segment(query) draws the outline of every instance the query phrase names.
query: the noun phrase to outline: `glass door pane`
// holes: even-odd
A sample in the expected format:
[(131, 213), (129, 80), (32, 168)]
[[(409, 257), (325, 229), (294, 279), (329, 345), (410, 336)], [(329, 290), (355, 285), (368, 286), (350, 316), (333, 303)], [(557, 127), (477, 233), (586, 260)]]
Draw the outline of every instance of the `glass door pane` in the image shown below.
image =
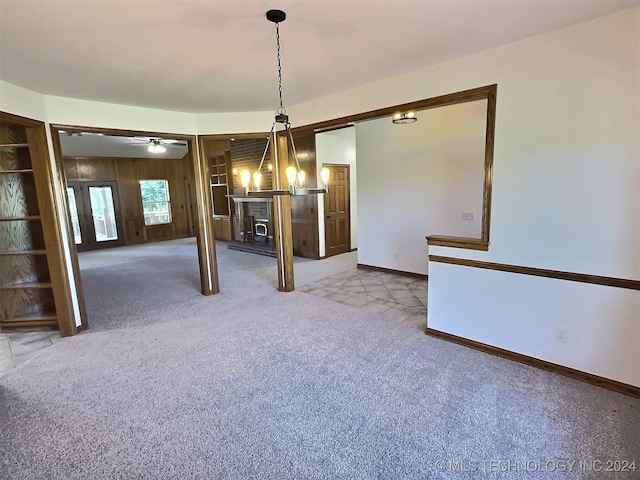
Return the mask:
[(119, 239), (116, 224), (112, 188), (109, 186), (103, 186), (101, 187), (89, 187), (89, 192), (93, 221), (95, 232), (95, 240), (98, 242), (110, 241)]
[(75, 192), (75, 189), (71, 187), (67, 187), (67, 192), (70, 210), (70, 213), (74, 237), (75, 244), (78, 245), (82, 243), (82, 237), (80, 227), (78, 211)]

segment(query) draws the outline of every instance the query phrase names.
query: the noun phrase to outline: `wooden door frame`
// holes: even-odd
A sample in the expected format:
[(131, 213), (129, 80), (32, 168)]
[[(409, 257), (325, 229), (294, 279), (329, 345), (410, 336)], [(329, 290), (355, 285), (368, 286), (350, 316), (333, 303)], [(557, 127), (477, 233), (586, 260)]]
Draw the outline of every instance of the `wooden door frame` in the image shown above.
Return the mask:
[[(203, 185), (206, 180), (202, 174), (206, 168), (205, 161), (201, 158), (196, 135), (175, 134), (166, 132), (156, 132), (93, 127), (84, 127), (75, 125), (53, 124), (50, 127), (51, 140), (54, 147), (55, 166), (59, 176), (66, 185), (62, 152), (58, 134), (60, 130), (71, 132), (84, 132), (101, 133), (106, 135), (129, 136), (167, 137), (179, 140), (184, 140), (189, 143), (188, 160), (193, 180), (194, 199), (196, 212), (193, 218), (197, 232), (198, 255), (201, 285), (201, 294), (206, 295), (211, 295), (219, 292), (217, 261), (215, 250), (212, 219), (208, 213), (212, 209), (210, 195)], [(76, 249), (72, 248), (70, 253), (77, 290), (82, 292), (82, 286)], [(70, 240), (70, 245), (74, 245), (73, 234), (69, 220), (69, 208), (65, 189), (57, 200), (64, 206), (68, 222), (67, 235)]]
[[(350, 187), (351, 171), (350, 164), (334, 163), (325, 163), (323, 162), (321, 167), (335, 168), (336, 167), (347, 167), (347, 177), (348, 181), (346, 182), (347, 190), (347, 199), (346, 203), (347, 211), (347, 226), (348, 230), (347, 247), (347, 252), (352, 251), (351, 244), (351, 204), (350, 202), (351, 198)], [(325, 258), (340, 254), (328, 254), (327, 243), (327, 222), (326, 209), (325, 207), (323, 216), (324, 228)], [(326, 208), (326, 203), (323, 204)]]

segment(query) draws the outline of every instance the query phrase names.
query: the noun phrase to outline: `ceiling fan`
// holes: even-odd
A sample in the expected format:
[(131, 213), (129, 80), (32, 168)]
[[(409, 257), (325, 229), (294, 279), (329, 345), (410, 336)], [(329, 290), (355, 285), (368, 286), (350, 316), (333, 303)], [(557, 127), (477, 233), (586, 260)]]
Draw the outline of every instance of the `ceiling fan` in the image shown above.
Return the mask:
[(140, 137), (136, 137), (134, 142), (130, 142), (131, 145), (135, 145), (146, 146), (148, 151), (155, 154), (161, 154), (166, 152), (168, 146), (187, 147), (187, 142), (178, 140), (155, 138)]

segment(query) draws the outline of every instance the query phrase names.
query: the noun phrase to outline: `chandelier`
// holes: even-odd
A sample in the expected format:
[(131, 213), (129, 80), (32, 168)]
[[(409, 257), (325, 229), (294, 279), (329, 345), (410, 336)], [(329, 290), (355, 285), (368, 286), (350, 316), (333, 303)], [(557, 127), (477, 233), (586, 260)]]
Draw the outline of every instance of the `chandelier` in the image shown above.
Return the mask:
[[(247, 196), (269, 197), (275, 195), (305, 195), (326, 193), (330, 175), (330, 171), (327, 167), (323, 167), (320, 172), (320, 177), (324, 188), (306, 188), (307, 175), (300, 167), (291, 130), (291, 125), (283, 103), (282, 75), (281, 62), (279, 24), (286, 19), (286, 13), (280, 10), (268, 10), (265, 17), (275, 24), (275, 30), (277, 61), (277, 75), (279, 98), (279, 105), (276, 111), (276, 115), (268, 136), (267, 141), (258, 169), (252, 173), (247, 169), (240, 171), (240, 178)], [(261, 190), (262, 173), (261, 171), (277, 124), (283, 125), (287, 141), (289, 158), (293, 157), (296, 165), (290, 165), (286, 168), (285, 172), (289, 186), (289, 190)], [(274, 174), (279, 175), (278, 170)]]

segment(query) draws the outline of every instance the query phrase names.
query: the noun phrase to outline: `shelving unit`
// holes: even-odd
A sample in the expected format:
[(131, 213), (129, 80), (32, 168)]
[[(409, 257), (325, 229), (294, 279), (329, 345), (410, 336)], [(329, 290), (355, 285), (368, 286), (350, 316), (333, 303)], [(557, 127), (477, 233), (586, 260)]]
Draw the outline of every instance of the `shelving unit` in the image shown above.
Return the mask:
[[(59, 232), (45, 225), (45, 220), (50, 223), (54, 220), (53, 200), (43, 153), (44, 131), (37, 123), (0, 113), (0, 328), (43, 327), (60, 327), (58, 303), (62, 303), (62, 311), (68, 312), (68, 302), (63, 293), (69, 294), (61, 284), (63, 272), (57, 272), (56, 281), (52, 280), (50, 264), (57, 265), (52, 257), (59, 255)], [(76, 333), (66, 328), (65, 334)], [(49, 188), (42, 189), (43, 184)]]
[(214, 234), (217, 239), (226, 240), (232, 240), (233, 237), (231, 225), (231, 206), (229, 196), (229, 173), (231, 172), (230, 163), (230, 151), (226, 152), (219, 152), (211, 155), (209, 159), (209, 163), (210, 183), (214, 216), (213, 220)]

